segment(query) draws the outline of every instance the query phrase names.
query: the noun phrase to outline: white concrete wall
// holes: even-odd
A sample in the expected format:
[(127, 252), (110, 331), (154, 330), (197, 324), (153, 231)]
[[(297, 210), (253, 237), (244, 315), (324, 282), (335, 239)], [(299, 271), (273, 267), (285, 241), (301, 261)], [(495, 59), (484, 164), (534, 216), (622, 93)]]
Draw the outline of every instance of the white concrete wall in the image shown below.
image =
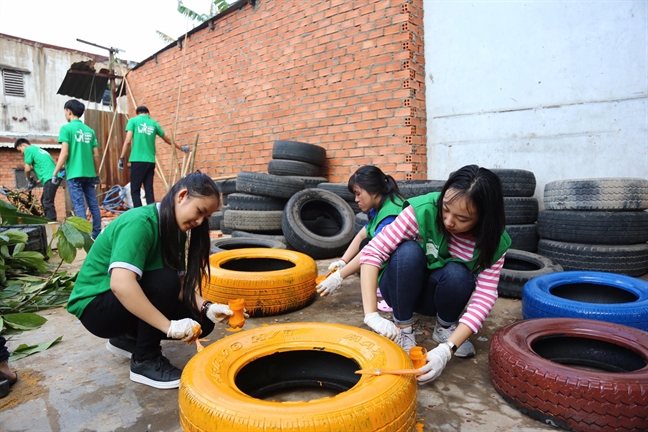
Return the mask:
[[(31, 43), (22, 43), (11, 38), (0, 37), (0, 64), (7, 65), (31, 72), (24, 75), (24, 84), (26, 97), (5, 96), (2, 85), (2, 78), (0, 74), (0, 135), (6, 139), (23, 136), (44, 139), (57, 139), (60, 127), (66, 123), (63, 110), (64, 103), (73, 97), (56, 94), (71, 64), (76, 62), (89, 60), (91, 58), (78, 52), (45, 47)], [(109, 106), (83, 101), (87, 109), (110, 110)], [(121, 97), (120, 102), (120, 111), (125, 113), (128, 107), (126, 97)], [(108, 67), (107, 63), (102, 65), (98, 63), (95, 68)], [(26, 121), (16, 121), (13, 117), (20, 119), (26, 117)]]
[(616, 177), (648, 177), (648, 1), (475, 1), (471, 2), (424, 0), (428, 173), (428, 179), (444, 179), (453, 170), (470, 163), (492, 168), (526, 169), (534, 172), (538, 182), (536, 197), (542, 199), (544, 184), (561, 179)]

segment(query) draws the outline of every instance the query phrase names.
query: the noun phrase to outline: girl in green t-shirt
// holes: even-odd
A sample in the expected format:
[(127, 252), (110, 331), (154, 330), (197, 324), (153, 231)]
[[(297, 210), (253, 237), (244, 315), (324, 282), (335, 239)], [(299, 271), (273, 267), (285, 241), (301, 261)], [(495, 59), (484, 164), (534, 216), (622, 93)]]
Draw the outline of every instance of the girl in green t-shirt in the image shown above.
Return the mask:
[(365, 228), (360, 230), (348, 247), (341, 259), (335, 261), (330, 264), (328, 269), (331, 274), (315, 288), (321, 296), (327, 296), (339, 288), (345, 278), (360, 270), (360, 250), (376, 235), (386, 226), (390, 224), (401, 211), (404, 199), (401, 195), (397, 184), (393, 177), (387, 175), (378, 167), (367, 165), (359, 168), (350, 178), (348, 182), (348, 190), (355, 195), (355, 201), (363, 212), (368, 213), (369, 219)]
[(220, 191), (210, 176), (197, 172), (184, 177), (173, 186), (160, 203), (132, 209), (116, 218), (96, 239), (80, 271), (68, 304), (68, 311), (75, 314), (89, 331), (98, 337), (109, 338), (107, 347), (110, 352), (130, 357), (130, 379), (156, 388), (178, 388), (181, 370), (175, 367), (162, 355), (160, 341), (165, 338), (189, 341), (212, 331), (215, 323), (227, 321), (232, 312), (227, 305), (213, 304), (201, 296), (202, 281), (209, 278), (209, 256), (210, 244), (208, 219), (220, 206)]

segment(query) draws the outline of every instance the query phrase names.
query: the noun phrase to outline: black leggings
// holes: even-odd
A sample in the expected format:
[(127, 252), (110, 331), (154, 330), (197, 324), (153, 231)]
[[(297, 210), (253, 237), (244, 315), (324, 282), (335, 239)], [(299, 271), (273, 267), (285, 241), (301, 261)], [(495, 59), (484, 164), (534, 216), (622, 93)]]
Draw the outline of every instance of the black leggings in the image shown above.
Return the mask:
[[(128, 311), (110, 290), (94, 298), (86, 307), (80, 320), (87, 330), (96, 336), (103, 338), (110, 338), (119, 336), (127, 333), (136, 337), (137, 342), (135, 354), (139, 356), (160, 352), (160, 341), (167, 338), (164, 333), (151, 326)], [(185, 307), (178, 299), (180, 291), (180, 279), (175, 270), (169, 269), (161, 269), (144, 273), (138, 283), (151, 303), (167, 318), (171, 320), (177, 320), (185, 318), (191, 318), (199, 322), (202, 327), (201, 337), (211, 333), (215, 324), (206, 318), (201, 319), (199, 311)]]

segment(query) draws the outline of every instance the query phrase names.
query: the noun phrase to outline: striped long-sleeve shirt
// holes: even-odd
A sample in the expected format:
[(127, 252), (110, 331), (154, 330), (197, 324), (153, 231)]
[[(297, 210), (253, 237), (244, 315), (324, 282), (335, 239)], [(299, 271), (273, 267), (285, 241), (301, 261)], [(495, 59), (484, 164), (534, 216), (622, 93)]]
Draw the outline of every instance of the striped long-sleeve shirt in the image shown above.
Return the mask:
[[(360, 264), (368, 264), (380, 268), (403, 241), (410, 240), (420, 241), (418, 225), (413, 208), (409, 206), (401, 212), (395, 221), (386, 227), (371, 241), (362, 250)], [(503, 266), (505, 255), (502, 255), (491, 267), (479, 273), (477, 277), (475, 290), (470, 300), (466, 311), (459, 320), (470, 328), (475, 333), (481, 329), (486, 318), (492, 309), (498, 296), (497, 287), (499, 282), (500, 272)], [(470, 261), (473, 257), (475, 246), (475, 240), (472, 236), (458, 235), (450, 233), (449, 244), (449, 252), (451, 257), (466, 261)]]

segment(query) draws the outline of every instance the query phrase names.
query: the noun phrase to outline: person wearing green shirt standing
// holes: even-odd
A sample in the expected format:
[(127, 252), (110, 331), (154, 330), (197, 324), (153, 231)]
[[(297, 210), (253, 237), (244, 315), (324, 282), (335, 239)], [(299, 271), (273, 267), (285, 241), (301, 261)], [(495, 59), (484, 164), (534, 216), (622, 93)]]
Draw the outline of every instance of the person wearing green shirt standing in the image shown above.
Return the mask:
[(24, 170), (28, 183), (28, 190), (35, 188), (36, 182), (31, 175), (32, 169), (35, 173), (37, 178), (43, 186), (43, 193), (41, 199), (46, 218), (52, 220), (56, 220), (57, 216), (54, 202), (60, 179), (52, 176), (56, 165), (50, 154), (45, 150), (37, 146), (33, 145), (25, 138), (20, 138), (15, 141), (14, 147), (23, 154), (25, 166)]
[[(226, 304), (213, 304), (202, 297), (201, 285), (210, 279), (209, 266), (210, 239), (208, 218), (220, 207), (220, 192), (214, 181), (204, 173), (196, 172), (185, 176), (172, 186), (161, 202), (129, 210), (110, 223), (94, 243), (82, 265), (67, 305), (68, 312), (74, 314), (92, 335), (109, 339), (106, 346), (111, 353), (130, 358), (130, 380), (160, 389), (170, 389), (179, 387), (181, 370), (172, 365), (162, 354), (161, 340), (169, 338), (190, 341), (210, 333), (217, 322), (226, 322), (233, 313)], [(103, 367), (110, 366), (106, 360)]]
[(386, 226), (393, 222), (401, 211), (405, 200), (401, 195), (397, 184), (393, 177), (385, 174), (380, 168), (371, 165), (367, 165), (359, 168), (350, 178), (348, 182), (348, 190), (355, 195), (355, 200), (362, 211), (369, 214), (368, 222), (364, 229), (360, 230), (341, 258), (331, 263), (328, 269), (333, 272), (315, 288), (321, 296), (327, 296), (339, 288), (345, 278), (360, 270), (360, 250)]
[(71, 199), (76, 216), (86, 218), (86, 201), (91, 213), (93, 230), (90, 236), (94, 241), (101, 231), (101, 216), (96, 196), (95, 187), (100, 181), (96, 168), (99, 164), (99, 158), (98, 145), (94, 130), (83, 123), (80, 119), (85, 110), (85, 105), (77, 100), (69, 100), (64, 106), (65, 117), (68, 123), (61, 127), (58, 139), (62, 146), (53, 174), (53, 178), (57, 176), (65, 164), (67, 181)]
[[(118, 163), (118, 169), (124, 170), (124, 158), (128, 147), (132, 142), (132, 150), (129, 159), (131, 164), (130, 173), (130, 179), (131, 195), (134, 207), (142, 206), (140, 191), (142, 185), (144, 185), (145, 195), (147, 204), (155, 203), (153, 181), (155, 172), (156, 136), (160, 136), (168, 145), (174, 145), (170, 138), (166, 135), (158, 123), (150, 117), (150, 112), (146, 106), (139, 106), (136, 110), (137, 115), (129, 120), (126, 127), (126, 136)], [(189, 146), (180, 146), (176, 144), (175, 147), (185, 153), (189, 153)]]

